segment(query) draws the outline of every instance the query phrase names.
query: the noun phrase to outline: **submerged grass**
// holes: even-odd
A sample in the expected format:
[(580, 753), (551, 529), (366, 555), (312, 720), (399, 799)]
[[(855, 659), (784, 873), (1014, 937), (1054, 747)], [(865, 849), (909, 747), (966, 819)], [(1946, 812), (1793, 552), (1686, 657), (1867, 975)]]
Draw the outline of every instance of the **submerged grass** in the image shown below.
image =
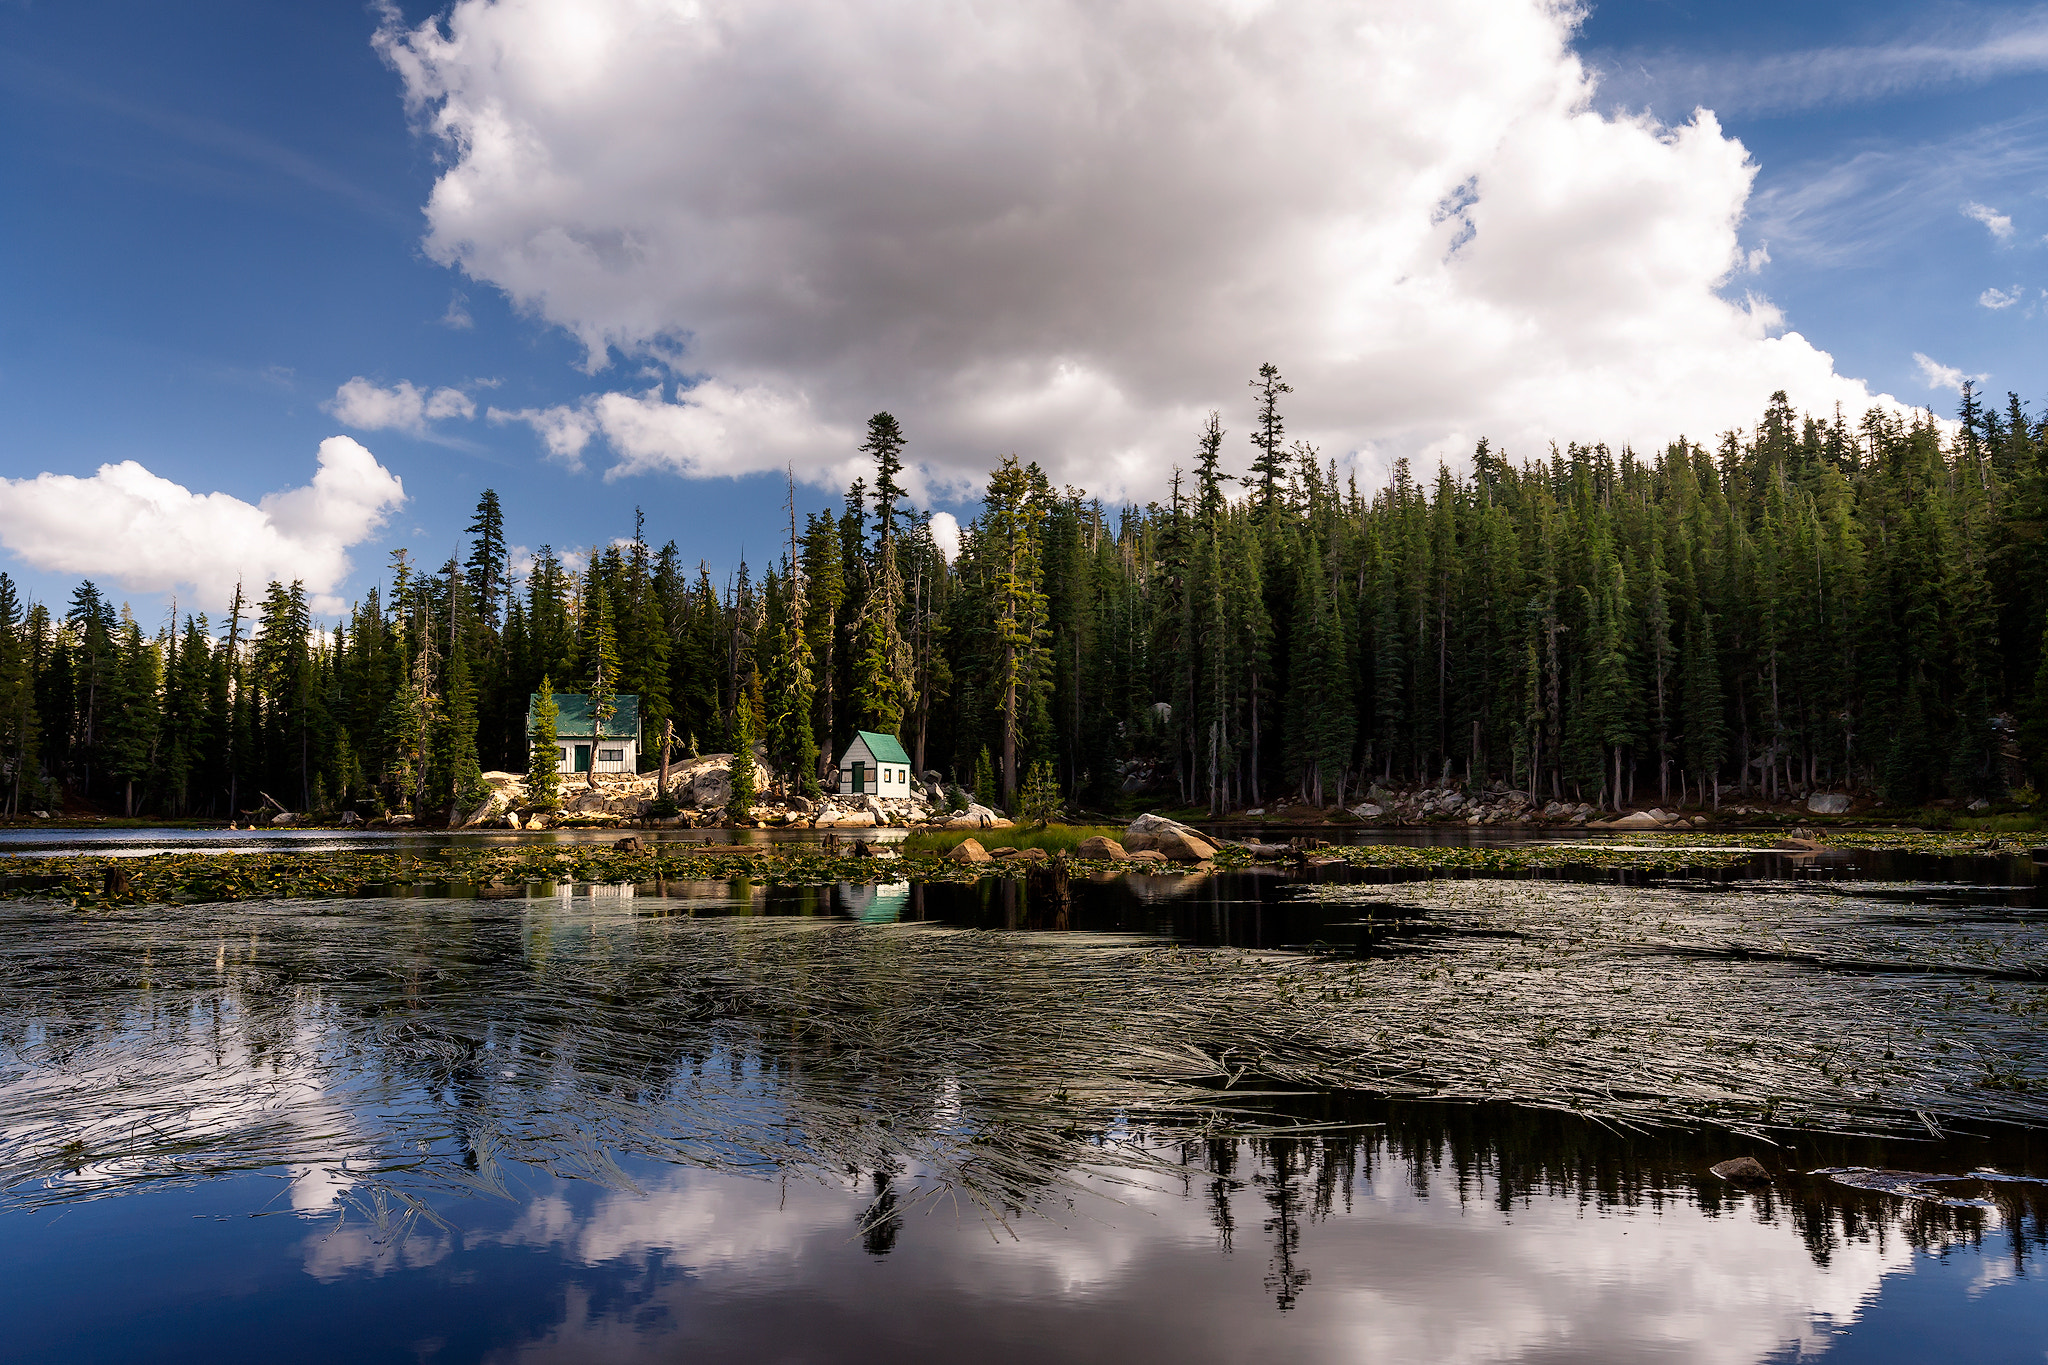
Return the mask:
[[(81, 908), (150, 902), (176, 903), (359, 895), (391, 887), (450, 884), (496, 889), (551, 882), (647, 883), (741, 879), (776, 885), (917, 880), (949, 882), (1025, 874), (1000, 864), (971, 867), (946, 861), (942, 854), (970, 836), (989, 847), (1010, 846), (1068, 852), (1091, 834), (1118, 835), (1113, 826), (1053, 826), (1038, 830), (920, 831), (877, 858), (800, 843), (728, 848), (660, 841), (629, 850), (610, 843), (393, 851), (172, 852), (142, 857), (80, 855), (11, 858), (0, 863), (0, 896), (56, 900)], [(1778, 846), (1774, 834), (1663, 832), (1586, 836), (1583, 842), (1538, 841), (1497, 846), (1361, 844), (1320, 850), (1316, 865), (1404, 871), (1420, 876), (1504, 875), (1552, 869), (1632, 870), (1668, 873), (1734, 867)], [(1859, 829), (1825, 831), (1821, 848), (2000, 857), (2025, 856), (2033, 841), (2024, 835)], [(1224, 845), (1215, 861), (1226, 869), (1256, 861), (1242, 846)], [(1128, 865), (1101, 863), (1081, 867), (1129, 871)]]
[[(1316, 987), (1369, 1045), (1462, 1096), (1518, 1098), (1651, 1122), (1682, 1118), (1748, 1129), (1813, 1128), (1909, 1131), (1926, 1119), (2044, 1123), (2048, 1114), (2048, 927), (2036, 913), (2010, 911), (1964, 889), (1792, 883), (1624, 888), (1553, 882), (1441, 881), (1374, 888), (1316, 888), (1305, 894), (1359, 907), (1362, 923), (1426, 928), (1405, 952), (1338, 968)], [(1396, 982), (1413, 1032), (1388, 1031), (1380, 1002)]]
[(1120, 841), (1125, 832), (1124, 827), (1104, 825), (1055, 825), (1036, 828), (1018, 827), (981, 830), (920, 830), (912, 832), (900, 846), (906, 853), (945, 853), (971, 837), (985, 848), (1007, 847), (1044, 849), (1048, 852), (1070, 852), (1090, 837), (1099, 836)]
[(333, 1170), (372, 1189), (503, 1191), (509, 1161), (618, 1185), (621, 1154), (743, 1171), (832, 1174), (903, 1163), (1000, 1217), (1070, 1197), (1077, 1168), (1159, 1172), (1159, 1125), (1184, 1136), (1271, 1128), (1275, 1092), (1355, 1092), (1443, 1100), (1497, 1100), (1576, 1113), (1618, 1126), (1711, 1125), (1767, 1136), (1790, 1129), (1913, 1134), (1963, 1123), (2048, 1124), (2048, 922), (1958, 887), (1780, 884), (1625, 886), (1446, 878), (1398, 885), (1302, 887), (1302, 894), (1352, 910), (1369, 948), (1362, 957), (1202, 948), (1134, 938), (857, 924), (826, 918), (722, 918), (730, 901), (322, 901), (107, 908), (86, 917), (46, 903), (0, 909), (0, 1201), (40, 1204), (261, 1165)]

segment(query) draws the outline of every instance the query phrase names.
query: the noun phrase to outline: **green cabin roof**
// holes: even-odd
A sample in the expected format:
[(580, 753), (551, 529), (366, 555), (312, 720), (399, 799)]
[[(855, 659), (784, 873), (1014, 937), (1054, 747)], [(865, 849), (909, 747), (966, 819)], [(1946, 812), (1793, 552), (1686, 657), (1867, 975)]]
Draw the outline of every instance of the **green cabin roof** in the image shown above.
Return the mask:
[(865, 742), (872, 755), (878, 763), (898, 763), (908, 765), (911, 760), (895, 735), (877, 732), (857, 731), (857, 736)]
[[(564, 740), (595, 738), (587, 694), (556, 692), (553, 696), (559, 712), (556, 729), (558, 738)], [(615, 711), (606, 721), (603, 738), (638, 740), (640, 730), (638, 698), (636, 694), (618, 694), (615, 699)], [(528, 721), (529, 732), (540, 699), (538, 693), (532, 693), (529, 700)]]

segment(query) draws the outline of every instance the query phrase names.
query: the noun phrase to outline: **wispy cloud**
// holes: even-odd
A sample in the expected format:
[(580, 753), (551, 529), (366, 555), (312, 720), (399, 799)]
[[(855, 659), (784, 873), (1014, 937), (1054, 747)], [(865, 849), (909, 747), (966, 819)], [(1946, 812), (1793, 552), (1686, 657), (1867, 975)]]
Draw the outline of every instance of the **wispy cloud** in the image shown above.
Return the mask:
[(1986, 227), (1993, 237), (2001, 242), (2009, 242), (2015, 233), (2011, 217), (1987, 205), (1974, 201), (1968, 201), (1962, 205), (1961, 210), (1964, 215)]
[(1819, 106), (1870, 102), (1958, 84), (1976, 84), (2011, 75), (2048, 71), (2048, 10), (2036, 9), (2015, 16), (2008, 14), (1949, 26), (1890, 43), (1767, 54), (1732, 53), (1704, 58), (1672, 52), (1594, 52), (1587, 59), (1601, 74), (1602, 99), (1632, 107), (1656, 107), (1668, 115), (1703, 105), (1722, 114), (1782, 112)]
[(286, 179), (387, 222), (409, 224), (413, 217), (406, 208), (367, 189), (311, 157), (284, 144), (220, 120), (160, 107), (0, 50), (0, 85), (21, 95), (71, 107), (93, 109), (151, 129), (168, 138), (271, 176)]
[(1944, 364), (1922, 353), (1914, 352), (1913, 359), (1923, 378), (1930, 389), (1959, 393), (1966, 381), (1980, 385), (1989, 379), (1989, 374), (1968, 374), (1958, 367)]
[(2011, 307), (2022, 300), (2024, 293), (2022, 286), (2016, 285), (2009, 290), (2001, 290), (1995, 287), (1985, 289), (1978, 299), (1979, 306), (1995, 311)]
[[(1923, 238), (1961, 204), (1963, 214), (1976, 218), (1971, 207), (1985, 207), (1974, 196), (2009, 187), (2016, 193), (2048, 176), (2048, 118), (2029, 116), (1919, 143), (1865, 145), (1837, 160), (1777, 167), (1751, 200), (1748, 231), (1770, 241), (1773, 254), (1811, 264), (1839, 265), (1869, 261)], [(1995, 235), (1994, 223), (1978, 218)], [(1993, 220), (2007, 217), (1987, 208)]]

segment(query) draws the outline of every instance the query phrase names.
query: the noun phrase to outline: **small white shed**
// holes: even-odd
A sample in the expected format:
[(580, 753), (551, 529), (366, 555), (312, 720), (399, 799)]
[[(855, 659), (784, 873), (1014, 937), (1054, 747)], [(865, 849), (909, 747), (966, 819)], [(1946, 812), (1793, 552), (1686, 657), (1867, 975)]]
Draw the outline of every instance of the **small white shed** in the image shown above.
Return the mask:
[(883, 798), (907, 798), (911, 796), (909, 757), (896, 736), (877, 732), (858, 731), (838, 760), (838, 795), (873, 795)]

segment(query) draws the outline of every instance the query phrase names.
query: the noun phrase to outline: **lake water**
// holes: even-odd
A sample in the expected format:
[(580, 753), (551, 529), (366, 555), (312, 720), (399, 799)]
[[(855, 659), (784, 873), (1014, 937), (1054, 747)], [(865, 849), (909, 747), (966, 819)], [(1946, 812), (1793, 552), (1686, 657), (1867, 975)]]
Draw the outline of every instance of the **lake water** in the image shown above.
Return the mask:
[[(91, 915), (0, 901), (0, 1354), (15, 1360), (476, 1360), (1883, 1361), (2048, 1359), (2047, 920), (2024, 865), (1874, 857), (1826, 865), (1771, 858), (1711, 877), (1418, 881), (1243, 874), (1079, 882), (1056, 904), (1013, 882), (784, 889), (725, 883), (549, 888), (549, 894), (145, 908)], [(1775, 1181), (1745, 1190), (1706, 1172), (1733, 1155), (1758, 1156)]]

